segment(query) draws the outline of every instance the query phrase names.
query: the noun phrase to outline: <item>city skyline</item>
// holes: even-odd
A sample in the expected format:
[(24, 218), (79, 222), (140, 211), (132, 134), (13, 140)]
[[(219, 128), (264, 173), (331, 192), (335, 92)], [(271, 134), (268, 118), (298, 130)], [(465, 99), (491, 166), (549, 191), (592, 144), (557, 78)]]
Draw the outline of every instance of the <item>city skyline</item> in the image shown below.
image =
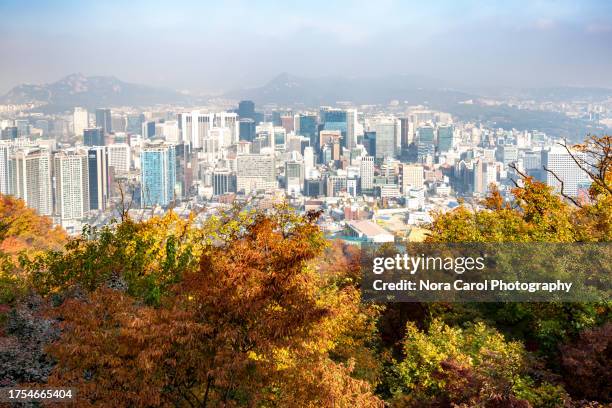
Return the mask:
[(400, 74), (420, 75), (467, 87), (594, 86), (612, 88), (612, 80), (608, 74), (612, 68), (612, 4), (600, 1), (516, 2), (502, 6), (477, 1), (453, 2), (442, 1), (431, 5), (387, 1), (372, 3), (362, 2), (310, 3), (299, 5), (265, 2), (253, 6), (245, 2), (205, 3), (182, 1), (177, 3), (147, 2), (88, 4), (70, 1), (38, 2), (36, 7), (13, 1), (0, 3), (0, 12), (5, 18), (0, 26), (0, 52), (3, 56), (0, 80), (0, 94), (21, 83), (50, 83), (74, 71), (90, 75), (114, 75), (127, 81), (196, 92), (214, 93), (261, 85), (282, 71), (305, 77), (343, 76), (366, 77)]

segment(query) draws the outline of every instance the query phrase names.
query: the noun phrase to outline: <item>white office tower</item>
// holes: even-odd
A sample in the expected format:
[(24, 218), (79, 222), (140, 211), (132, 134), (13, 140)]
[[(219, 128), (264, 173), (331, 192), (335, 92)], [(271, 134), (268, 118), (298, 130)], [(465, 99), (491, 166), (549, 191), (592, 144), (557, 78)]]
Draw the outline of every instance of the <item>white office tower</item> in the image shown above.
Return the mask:
[(203, 141), (208, 138), (209, 129), (213, 126), (214, 118), (214, 114), (210, 113), (201, 113), (198, 111), (191, 111), (193, 112), (181, 114), (181, 124), (182, 134), (181, 138), (183, 142), (190, 143), (193, 149), (201, 149), (203, 146)]
[(88, 165), (87, 152), (71, 149), (58, 152), (55, 154), (54, 163), (54, 170), (56, 186), (56, 210), (62, 221), (77, 220), (82, 219), (89, 210)]
[(229, 135), (226, 142), (221, 146), (228, 146), (238, 142), (239, 138), (238, 113), (230, 112), (222, 112), (214, 115), (214, 127), (228, 129), (229, 131)]
[(361, 160), (360, 167), (361, 190), (369, 190), (373, 189), (374, 169), (374, 156), (363, 156)]
[(26, 148), (16, 151), (10, 160), (9, 188), (15, 196), (24, 200), (27, 206), (34, 209), (41, 215), (52, 215), (53, 211), (53, 205), (51, 175), (52, 164), (51, 154), (48, 150), (32, 148)]
[(0, 194), (5, 194), (5, 195), (13, 193), (9, 189), (10, 183), (10, 165), (11, 145), (4, 141), (0, 141)]
[(307, 146), (304, 150), (304, 161), (306, 179), (308, 176), (315, 166), (314, 154), (314, 150), (312, 146)]
[(286, 193), (289, 195), (298, 195), (302, 192), (302, 188), (304, 183), (304, 163), (300, 160), (290, 160), (285, 163), (285, 181)]
[(237, 190), (247, 193), (258, 190), (263, 190), (272, 189), (277, 188), (275, 160), (273, 154), (247, 154), (237, 156)]
[(104, 146), (89, 147), (87, 152), (88, 158), (88, 182), (89, 210), (105, 210), (107, 205), (109, 194), (109, 178), (107, 157), (106, 150)]
[(89, 123), (88, 112), (86, 109), (79, 107), (75, 107), (73, 115), (73, 124), (74, 134), (77, 136), (83, 136), (84, 129), (89, 128)]
[[(553, 187), (557, 193), (561, 191), (561, 184), (554, 175), (549, 172), (552, 171), (557, 177), (563, 181), (563, 193), (569, 196), (577, 197), (580, 190), (586, 191), (590, 186), (592, 181), (586, 173), (578, 165), (563, 146), (556, 145), (548, 149), (542, 151), (542, 156), (541, 160), (542, 166), (551, 171), (546, 172), (546, 184)], [(572, 153), (583, 167), (588, 167), (587, 161), (587, 157), (584, 153), (573, 151)]]
[(349, 150), (355, 147), (357, 143), (357, 111), (354, 109), (347, 109), (346, 112), (347, 129), (346, 134), (347, 139), (346, 142), (346, 146)]
[(420, 165), (402, 164), (402, 190), (405, 195), (411, 189), (419, 189), (423, 187), (424, 183), (424, 167)]
[[(207, 153), (213, 153), (217, 151), (219, 147), (224, 147), (236, 143), (239, 139), (239, 134), (238, 117), (236, 113), (223, 112), (219, 113), (202, 113), (199, 111), (185, 112), (180, 115), (181, 124), (180, 125), (181, 132), (180, 140), (186, 143), (190, 143), (193, 149), (202, 149)], [(217, 144), (218, 139), (211, 140), (212, 136), (210, 133), (213, 128), (228, 129), (222, 133), (227, 133), (221, 145)]]
[(118, 175), (128, 173), (130, 169), (131, 165), (131, 147), (126, 143), (119, 143), (117, 144), (113, 144), (106, 146), (107, 152), (108, 167), (113, 169), (114, 173)]
[(178, 121), (164, 121), (166, 122), (156, 124), (156, 130), (155, 135), (163, 137), (164, 140), (171, 143), (179, 143), (180, 139)]

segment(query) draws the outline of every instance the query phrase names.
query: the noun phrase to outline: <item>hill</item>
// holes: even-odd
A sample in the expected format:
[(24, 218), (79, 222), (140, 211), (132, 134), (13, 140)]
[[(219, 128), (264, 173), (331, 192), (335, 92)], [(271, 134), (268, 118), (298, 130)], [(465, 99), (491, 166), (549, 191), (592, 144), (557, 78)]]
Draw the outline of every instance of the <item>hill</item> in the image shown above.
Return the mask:
[(67, 76), (55, 82), (47, 84), (22, 84), (15, 87), (6, 94), (0, 98), (0, 102), (20, 104), (24, 103), (37, 102), (44, 104), (44, 110), (57, 111), (71, 109), (75, 106), (82, 106), (90, 109), (102, 106), (132, 106), (187, 102), (189, 98), (177, 91), (124, 82), (112, 76), (86, 76), (82, 74), (76, 73)]

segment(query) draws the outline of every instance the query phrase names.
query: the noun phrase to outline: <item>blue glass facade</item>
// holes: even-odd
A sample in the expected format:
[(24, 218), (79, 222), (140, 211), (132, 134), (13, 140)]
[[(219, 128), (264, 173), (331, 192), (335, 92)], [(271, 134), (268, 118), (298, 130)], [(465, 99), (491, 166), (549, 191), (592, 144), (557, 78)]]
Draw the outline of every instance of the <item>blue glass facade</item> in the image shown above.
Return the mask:
[(171, 145), (164, 145), (162, 146), (146, 147), (141, 154), (141, 180), (142, 184), (141, 201), (143, 207), (150, 207), (156, 205), (164, 207), (168, 206), (175, 198), (174, 191), (176, 180), (176, 155), (175, 146)]

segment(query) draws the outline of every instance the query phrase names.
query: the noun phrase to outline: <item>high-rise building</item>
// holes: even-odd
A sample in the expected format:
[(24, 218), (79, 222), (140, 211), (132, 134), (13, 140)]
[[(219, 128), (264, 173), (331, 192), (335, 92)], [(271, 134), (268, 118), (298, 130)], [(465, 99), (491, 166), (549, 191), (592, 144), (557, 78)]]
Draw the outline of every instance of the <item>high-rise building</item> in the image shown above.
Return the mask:
[(400, 136), (402, 149), (407, 148), (410, 144), (414, 142), (414, 123), (408, 118), (400, 118)]
[(438, 136), (438, 150), (441, 152), (446, 152), (452, 149), (453, 145), (453, 134), (454, 130), (452, 125), (442, 125), (437, 128)]
[(418, 165), (402, 164), (402, 190), (405, 194), (412, 188), (418, 189), (423, 187), (424, 181), (424, 169), (422, 165)]
[(239, 139), (245, 141), (253, 141), (255, 137), (255, 132), (256, 126), (254, 120), (249, 118), (244, 119), (239, 119)]
[(125, 143), (117, 143), (106, 146), (107, 151), (108, 163), (109, 169), (111, 166), (116, 174), (124, 174), (130, 171), (131, 163), (131, 149), (129, 145)]
[(321, 148), (318, 144), (317, 132), (317, 118), (316, 114), (299, 114), (297, 121), (298, 127), (295, 132), (303, 136), (310, 138), (310, 145), (316, 148)]
[(82, 136), (84, 129), (89, 128), (89, 121), (88, 112), (86, 109), (79, 107), (75, 107), (73, 115), (73, 128), (75, 136)]
[(97, 108), (96, 111), (96, 127), (99, 127), (104, 135), (111, 133), (113, 130), (113, 119), (111, 114), (111, 110), (106, 108)]
[(83, 129), (83, 142), (85, 146), (105, 146), (104, 138), (104, 134), (101, 128), (97, 127), (95, 128)]
[(140, 134), (142, 131), (142, 125), (145, 121), (145, 118), (144, 114), (132, 114), (127, 116), (126, 132), (136, 134)]
[[(569, 196), (577, 197), (580, 191), (587, 191), (592, 182), (587, 173), (582, 170), (563, 146), (556, 145), (542, 151), (541, 165), (545, 168), (549, 170), (545, 172), (547, 185), (554, 187), (555, 191), (561, 192), (561, 183), (557, 178), (563, 181), (563, 193)], [(587, 157), (585, 153), (573, 151), (575, 157), (584, 167), (588, 167)]]
[(399, 130), (398, 121), (392, 118), (375, 118), (369, 121), (369, 130), (375, 132), (375, 157), (381, 159), (390, 157), (392, 158), (396, 156), (397, 148), (397, 143), (399, 135)]
[(251, 119), (255, 121), (255, 105), (253, 101), (248, 100), (244, 100), (239, 102), (238, 109), (238, 115), (240, 119)]
[(285, 183), (286, 193), (289, 195), (296, 195), (301, 193), (304, 181), (304, 163), (300, 160), (292, 160), (285, 163)]
[(80, 151), (73, 149), (60, 151), (56, 153), (54, 159), (54, 171), (56, 183), (56, 196), (55, 200), (57, 213), (63, 221), (82, 219), (89, 210), (89, 191), (88, 156), (86, 151)]
[(141, 154), (141, 202), (144, 207), (150, 207), (156, 205), (164, 207), (168, 206), (175, 198), (174, 190), (176, 182), (176, 153), (175, 146), (171, 144), (160, 142), (156, 142), (144, 145)]
[(142, 123), (142, 127), (141, 134), (144, 139), (151, 139), (155, 137), (156, 135), (156, 122), (154, 121), (146, 121)]
[(355, 147), (357, 143), (357, 133), (356, 135), (357, 127), (357, 111), (354, 109), (346, 109), (346, 122), (347, 126), (346, 135), (346, 148), (351, 149)]
[(112, 132), (112, 117), (111, 110), (106, 108), (97, 108), (95, 111), (96, 127), (101, 128), (104, 135), (108, 134)]
[(9, 189), (11, 193), (17, 197), (23, 199), (28, 207), (35, 209), (41, 215), (52, 215), (53, 211), (53, 203), (51, 177), (52, 167), (52, 158), (51, 154), (48, 150), (36, 148), (35, 149), (26, 148), (15, 151), (10, 160), (9, 177)]
[(289, 133), (294, 131), (294, 120), (293, 115), (289, 115), (285, 114), (280, 117), (281, 126), (285, 129), (286, 133)]
[(497, 169), (494, 163), (486, 161), (479, 157), (474, 165), (473, 176), (473, 192), (481, 196), (486, 194), (489, 190), (490, 184), (497, 184)]
[(30, 130), (29, 121), (25, 119), (16, 119), (14, 122), (18, 132), (18, 137), (26, 137), (30, 135)]
[(19, 136), (18, 128), (15, 126), (9, 126), (1, 130), (1, 140), (14, 140), (18, 138)]
[(309, 146), (304, 149), (304, 153), (303, 156), (304, 158), (305, 176), (308, 177), (311, 170), (314, 169), (315, 164), (314, 155), (314, 151), (313, 147)]
[(361, 186), (361, 190), (372, 190), (374, 186), (373, 184), (374, 176), (374, 156), (365, 156), (361, 158), (360, 171)]
[[(198, 111), (186, 112), (181, 114), (181, 123), (180, 128), (182, 133), (181, 140), (185, 143), (189, 143), (193, 149), (202, 149), (203, 152), (214, 154), (218, 152), (220, 147), (226, 146), (235, 143), (239, 140), (239, 129), (238, 114), (229, 112), (213, 113), (202, 113)], [(222, 140), (210, 133), (214, 128), (221, 129), (228, 129), (214, 132), (216, 136), (223, 135)]]
[(162, 123), (157, 123), (156, 126), (155, 135), (162, 138), (168, 142), (175, 144), (178, 144), (180, 139), (178, 122), (173, 120), (171, 121), (166, 121)]
[(12, 189), (10, 189), (10, 159), (12, 151), (12, 147), (9, 143), (0, 141), (0, 193), (5, 195), (12, 194)]
[(434, 130), (433, 126), (429, 125), (424, 125), (424, 126), (418, 128), (418, 142), (421, 143), (431, 145), (435, 144), (435, 139)]
[(237, 156), (237, 190), (248, 192), (259, 190), (271, 189), (277, 187), (276, 174), (276, 166), (274, 156), (266, 154), (247, 154)]
[(89, 210), (102, 210), (106, 209), (109, 193), (109, 180), (107, 154), (106, 149), (102, 146), (88, 148), (88, 177), (89, 199)]
[(348, 127), (347, 122), (347, 111), (340, 109), (331, 108), (327, 107), (322, 107), (320, 111), (320, 118), (322, 125), (322, 129), (326, 131), (339, 131), (341, 135), (340, 143), (342, 147), (347, 147), (347, 131)]
[(213, 194), (216, 196), (225, 194), (231, 192), (236, 192), (236, 175), (232, 173), (229, 169), (215, 169), (213, 172)]

